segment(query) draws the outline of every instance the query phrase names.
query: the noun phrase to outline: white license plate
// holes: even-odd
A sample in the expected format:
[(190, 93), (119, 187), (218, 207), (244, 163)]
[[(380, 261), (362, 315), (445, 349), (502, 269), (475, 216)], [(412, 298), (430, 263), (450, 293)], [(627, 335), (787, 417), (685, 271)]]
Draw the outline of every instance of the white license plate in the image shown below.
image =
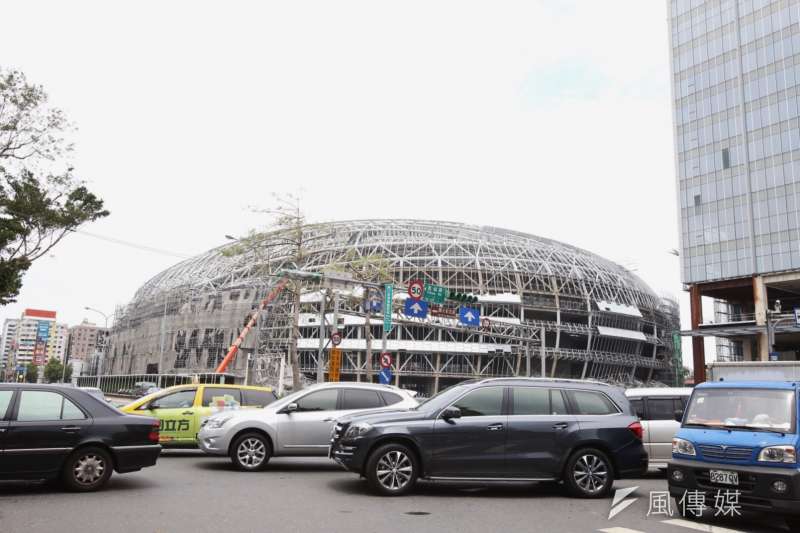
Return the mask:
[(714, 483), (737, 486), (739, 485), (738, 474), (737, 472), (714, 470), (710, 470), (710, 481)]

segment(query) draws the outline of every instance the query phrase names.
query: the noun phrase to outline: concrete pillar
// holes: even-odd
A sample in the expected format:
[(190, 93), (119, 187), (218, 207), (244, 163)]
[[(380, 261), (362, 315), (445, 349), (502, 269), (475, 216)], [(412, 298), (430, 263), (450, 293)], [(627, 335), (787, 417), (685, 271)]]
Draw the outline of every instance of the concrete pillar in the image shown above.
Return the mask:
[[(764, 281), (762, 276), (753, 276), (753, 297), (756, 325), (766, 328), (768, 303)], [(753, 360), (768, 361), (770, 348), (766, 330), (761, 333), (757, 333), (756, 338), (757, 353), (754, 355)]]
[[(706, 379), (704, 337), (692, 337), (692, 346), (695, 384), (703, 383)], [(698, 329), (703, 320), (702, 313), (702, 302), (700, 288), (696, 285), (691, 285), (689, 290), (690, 294), (691, 329), (696, 330)]]

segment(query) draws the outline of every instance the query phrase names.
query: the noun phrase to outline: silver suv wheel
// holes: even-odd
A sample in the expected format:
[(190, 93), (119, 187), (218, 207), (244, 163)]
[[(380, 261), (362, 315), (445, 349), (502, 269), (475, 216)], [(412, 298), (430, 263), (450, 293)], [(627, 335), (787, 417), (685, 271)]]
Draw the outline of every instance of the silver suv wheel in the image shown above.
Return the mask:
[(249, 469), (254, 469), (259, 467), (264, 461), (267, 456), (267, 452), (266, 447), (263, 441), (255, 437), (249, 437), (240, 442), (236, 451), (237, 458), (242, 466)]
[(584, 492), (588, 495), (593, 495), (602, 491), (607, 485), (609, 478), (609, 469), (604, 459), (591, 453), (587, 453), (580, 456), (574, 465), (572, 474), (576, 485)]
[(378, 460), (376, 468), (376, 476), (379, 483), (388, 490), (393, 491), (397, 491), (402, 489), (411, 481), (413, 472), (413, 464), (408, 455), (401, 451), (397, 450), (391, 450), (385, 454)]

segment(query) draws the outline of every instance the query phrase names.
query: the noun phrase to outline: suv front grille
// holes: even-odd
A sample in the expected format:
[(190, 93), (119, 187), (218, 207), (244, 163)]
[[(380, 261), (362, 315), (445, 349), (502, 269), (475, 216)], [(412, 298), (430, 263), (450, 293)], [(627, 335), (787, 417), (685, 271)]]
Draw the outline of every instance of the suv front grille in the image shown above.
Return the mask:
[(749, 461), (753, 454), (753, 448), (745, 447), (710, 445), (700, 445), (699, 449), (704, 458), (711, 459), (737, 461)]

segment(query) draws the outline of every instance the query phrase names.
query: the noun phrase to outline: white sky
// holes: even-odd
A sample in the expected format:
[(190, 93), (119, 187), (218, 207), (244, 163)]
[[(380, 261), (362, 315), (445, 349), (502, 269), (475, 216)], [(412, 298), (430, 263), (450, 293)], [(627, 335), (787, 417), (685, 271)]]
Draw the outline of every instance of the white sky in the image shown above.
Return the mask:
[[(78, 126), (75, 168), (113, 213), (107, 219), (84, 227), (85, 231), (184, 254), (200, 253), (265, 222), (247, 210), (248, 205), (270, 206), (270, 193), (303, 189), (307, 213), (316, 220), (382, 217), (432, 218), (498, 226), (537, 234), (580, 246), (632, 268), (659, 293), (682, 297), (685, 321), (689, 313), (679, 279), (679, 259), (666, 251), (678, 247), (665, 2), (661, 0), (476, 2), (464, 1), (148, 2), (69, 2), (28, 0), (5, 4), (0, 39), (0, 65), (22, 69), (31, 81), (42, 84)], [(86, 305), (112, 313), (116, 304), (125, 304), (143, 282), (180, 259), (76, 234), (71, 236), (29, 271), (18, 303), (0, 309), (0, 318), (17, 317), (25, 306), (53, 309), (69, 324), (100, 318), (83, 310)]]

